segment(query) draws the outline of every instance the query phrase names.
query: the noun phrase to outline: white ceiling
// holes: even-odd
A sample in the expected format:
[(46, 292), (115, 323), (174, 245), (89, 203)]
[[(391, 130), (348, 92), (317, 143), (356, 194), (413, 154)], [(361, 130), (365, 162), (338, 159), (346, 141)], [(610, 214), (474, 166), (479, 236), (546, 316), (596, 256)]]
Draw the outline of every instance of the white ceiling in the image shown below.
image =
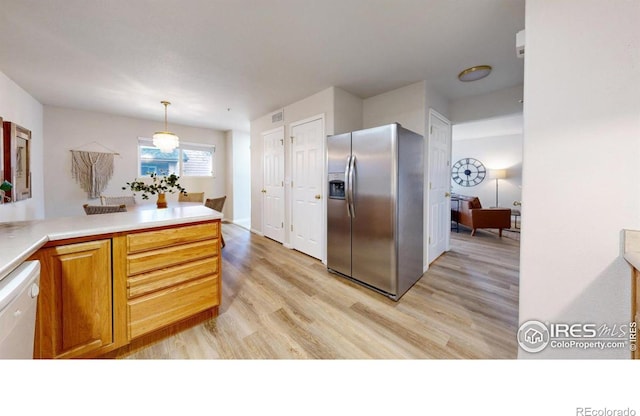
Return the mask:
[[(109, 0), (3, 0), (0, 12), (0, 70), (44, 104), (83, 109), (156, 120), (163, 120), (162, 100), (170, 100), (169, 122), (224, 130), (235, 129), (249, 131), (249, 121), (331, 86), (338, 86), (364, 99), (424, 79), (445, 97), (452, 99), (484, 93), (520, 84), (523, 80), (523, 60), (516, 57), (515, 34), (524, 27), (524, 0)], [(489, 77), (472, 83), (461, 83), (456, 78), (461, 69), (480, 64), (491, 64), (495, 69)]]

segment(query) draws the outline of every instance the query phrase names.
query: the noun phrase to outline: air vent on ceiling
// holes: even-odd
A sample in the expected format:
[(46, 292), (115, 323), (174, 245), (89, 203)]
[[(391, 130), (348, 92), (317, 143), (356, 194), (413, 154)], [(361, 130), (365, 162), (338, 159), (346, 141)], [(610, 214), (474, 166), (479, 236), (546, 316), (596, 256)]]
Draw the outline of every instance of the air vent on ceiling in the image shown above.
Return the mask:
[(272, 114), (271, 119), (272, 119), (272, 123), (278, 123), (283, 121), (283, 110), (281, 110), (277, 112)]

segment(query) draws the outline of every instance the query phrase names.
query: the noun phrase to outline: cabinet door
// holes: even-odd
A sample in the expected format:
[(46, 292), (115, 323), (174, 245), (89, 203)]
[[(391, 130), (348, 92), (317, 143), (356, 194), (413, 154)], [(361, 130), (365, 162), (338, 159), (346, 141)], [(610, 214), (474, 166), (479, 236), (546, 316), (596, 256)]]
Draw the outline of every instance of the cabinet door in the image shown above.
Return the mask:
[(112, 305), (111, 239), (58, 246), (40, 250), (35, 257), (41, 261), (42, 268), (41, 277), (41, 292), (39, 296), (35, 356), (43, 358), (68, 358), (94, 355), (99, 349), (113, 343)]

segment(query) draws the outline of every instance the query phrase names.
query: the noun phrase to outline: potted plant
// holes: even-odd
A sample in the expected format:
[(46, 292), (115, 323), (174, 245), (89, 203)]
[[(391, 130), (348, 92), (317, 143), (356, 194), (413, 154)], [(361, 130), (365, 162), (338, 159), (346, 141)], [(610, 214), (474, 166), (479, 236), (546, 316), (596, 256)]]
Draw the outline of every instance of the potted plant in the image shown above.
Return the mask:
[(129, 189), (135, 193), (140, 191), (143, 199), (149, 199), (149, 195), (158, 195), (157, 206), (159, 208), (167, 208), (166, 193), (175, 193), (177, 192), (185, 194), (188, 192), (178, 183), (179, 176), (174, 173), (160, 176), (156, 173), (150, 173), (151, 183), (137, 180), (131, 182), (127, 182), (126, 186), (122, 187), (123, 191)]

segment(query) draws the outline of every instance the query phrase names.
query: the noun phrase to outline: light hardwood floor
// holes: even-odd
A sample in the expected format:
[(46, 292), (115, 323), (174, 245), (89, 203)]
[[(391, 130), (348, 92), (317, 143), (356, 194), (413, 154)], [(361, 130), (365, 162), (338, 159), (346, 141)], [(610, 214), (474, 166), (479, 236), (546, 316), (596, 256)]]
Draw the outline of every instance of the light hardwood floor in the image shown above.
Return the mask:
[(516, 335), (518, 318), (519, 242), (479, 230), (474, 238), (462, 226), (459, 233), (452, 232), (452, 249), (434, 262), (427, 273), (397, 302), (328, 272), (321, 262), (232, 224), (223, 224), (226, 246), (223, 250), (223, 296), (219, 316), (143, 348), (129, 352), (118, 358), (149, 359), (423, 359), (433, 358), (492, 359), (514, 359), (517, 353)]

